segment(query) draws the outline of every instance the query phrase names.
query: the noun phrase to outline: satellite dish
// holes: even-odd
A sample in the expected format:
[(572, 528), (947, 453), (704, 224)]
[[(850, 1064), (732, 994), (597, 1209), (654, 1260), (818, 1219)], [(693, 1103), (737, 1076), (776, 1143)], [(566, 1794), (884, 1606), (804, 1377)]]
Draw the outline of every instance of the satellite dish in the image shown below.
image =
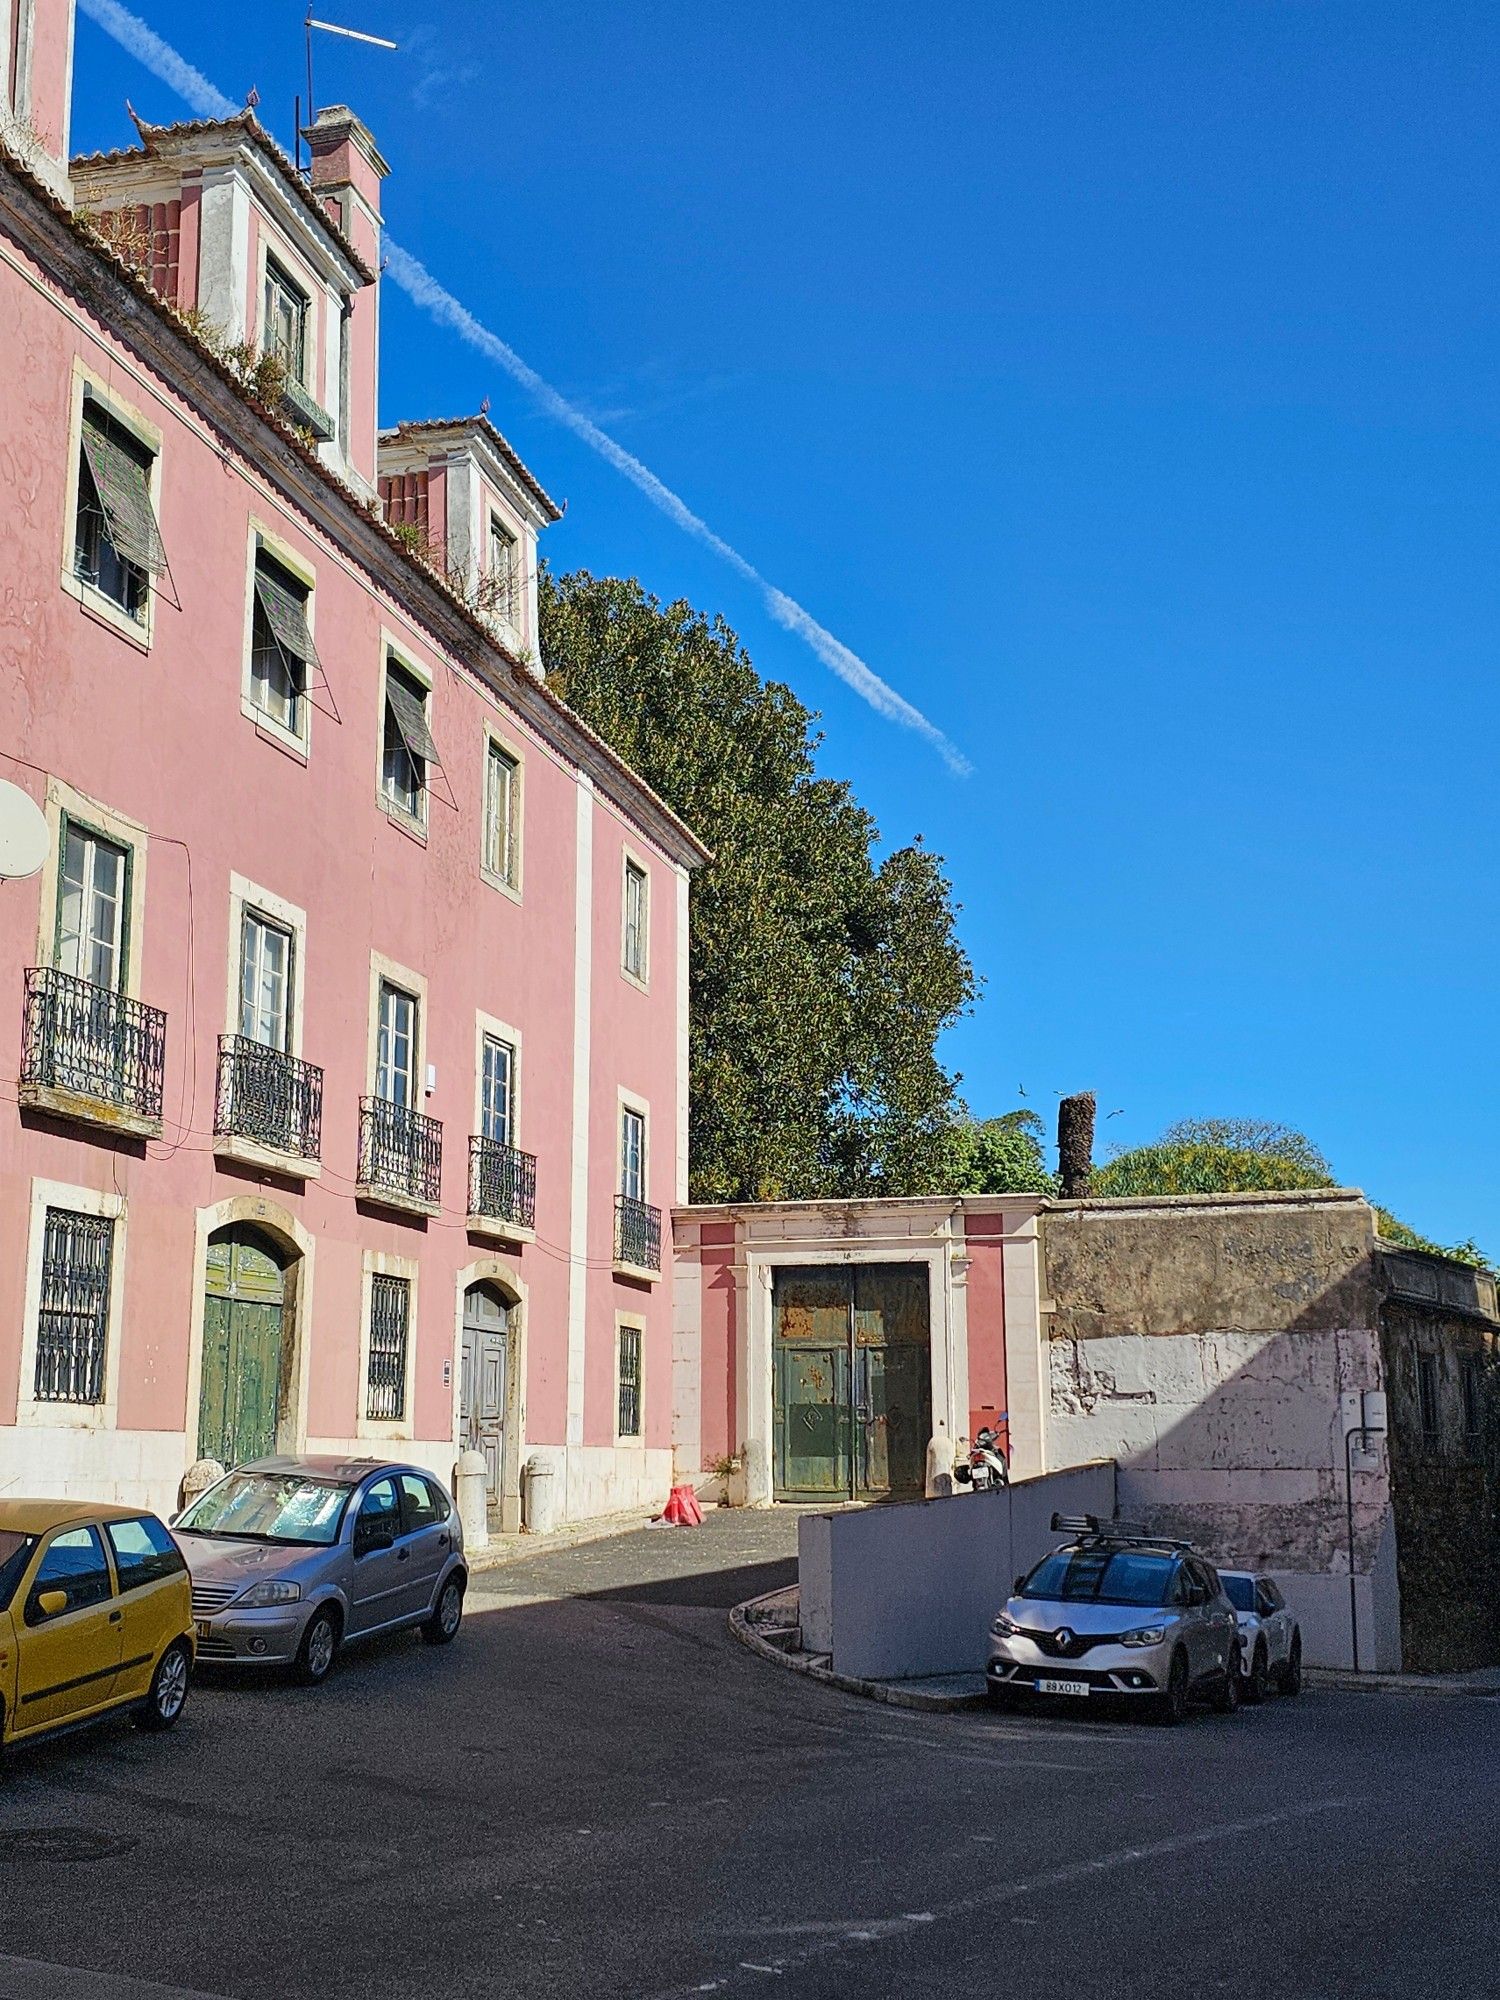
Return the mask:
[(0, 780), (0, 879), (20, 879), (36, 875), (44, 865), (50, 846), (50, 836), (44, 814), (29, 795), (13, 783)]

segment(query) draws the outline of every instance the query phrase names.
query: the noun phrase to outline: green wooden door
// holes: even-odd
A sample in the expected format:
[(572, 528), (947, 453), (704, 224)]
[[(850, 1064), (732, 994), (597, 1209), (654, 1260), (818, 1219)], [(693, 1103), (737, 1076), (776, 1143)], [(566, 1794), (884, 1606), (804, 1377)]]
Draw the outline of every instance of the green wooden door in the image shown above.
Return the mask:
[(230, 1467), (275, 1452), (280, 1397), (285, 1283), (283, 1267), (266, 1240), (251, 1229), (221, 1231), (209, 1242), (206, 1269), (198, 1453)]

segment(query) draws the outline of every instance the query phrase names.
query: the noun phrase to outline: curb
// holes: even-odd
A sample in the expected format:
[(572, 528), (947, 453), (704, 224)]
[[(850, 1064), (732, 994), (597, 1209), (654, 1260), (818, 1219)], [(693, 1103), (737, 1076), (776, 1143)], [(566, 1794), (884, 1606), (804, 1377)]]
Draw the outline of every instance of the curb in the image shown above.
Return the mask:
[(752, 1653), (811, 1681), (891, 1706), (929, 1712), (944, 1712), (987, 1707), (986, 1694), (944, 1695), (906, 1687), (898, 1683), (867, 1680), (840, 1673), (816, 1663), (810, 1656), (787, 1653), (754, 1630), (755, 1614), (796, 1593), (797, 1586), (790, 1586), (743, 1602), (729, 1611), (729, 1632)]
[(1477, 1685), (1461, 1676), (1417, 1676), (1356, 1673), (1349, 1670), (1305, 1668), (1305, 1680), (1314, 1687), (1368, 1694), (1409, 1694), (1443, 1698), (1500, 1699), (1500, 1685)]

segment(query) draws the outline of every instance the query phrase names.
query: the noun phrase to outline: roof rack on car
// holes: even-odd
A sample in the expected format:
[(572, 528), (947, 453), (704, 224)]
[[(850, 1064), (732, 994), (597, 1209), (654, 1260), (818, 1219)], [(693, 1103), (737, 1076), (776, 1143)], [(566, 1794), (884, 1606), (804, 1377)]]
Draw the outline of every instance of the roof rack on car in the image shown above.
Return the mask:
[(1105, 1521), (1094, 1515), (1072, 1516), (1054, 1512), (1051, 1523), (1052, 1532), (1077, 1536), (1097, 1545), (1141, 1545), (1177, 1551), (1193, 1551), (1192, 1542), (1158, 1534), (1148, 1529), (1144, 1524), (1115, 1518)]

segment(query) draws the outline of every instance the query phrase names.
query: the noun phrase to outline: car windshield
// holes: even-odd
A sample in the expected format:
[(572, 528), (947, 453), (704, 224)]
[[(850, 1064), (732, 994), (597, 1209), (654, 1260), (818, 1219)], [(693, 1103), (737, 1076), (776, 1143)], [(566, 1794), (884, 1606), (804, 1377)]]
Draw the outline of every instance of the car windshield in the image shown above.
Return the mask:
[(1221, 1573), (1221, 1583), (1231, 1603), (1237, 1612), (1253, 1612), (1256, 1608), (1256, 1595), (1254, 1579), (1248, 1576), (1239, 1576)]
[(239, 1473), (232, 1473), (205, 1492), (175, 1523), (179, 1534), (222, 1537), (263, 1542), (329, 1546), (336, 1542), (351, 1488), (347, 1485), (293, 1473)]
[(6, 1610), (27, 1564), (31, 1552), (35, 1546), (37, 1537), (12, 1530), (0, 1529), (0, 1612)]
[(1024, 1598), (1156, 1606), (1164, 1603), (1174, 1564), (1170, 1556), (1134, 1550), (1103, 1549), (1061, 1550), (1044, 1559), (1027, 1580), (1021, 1593)]

